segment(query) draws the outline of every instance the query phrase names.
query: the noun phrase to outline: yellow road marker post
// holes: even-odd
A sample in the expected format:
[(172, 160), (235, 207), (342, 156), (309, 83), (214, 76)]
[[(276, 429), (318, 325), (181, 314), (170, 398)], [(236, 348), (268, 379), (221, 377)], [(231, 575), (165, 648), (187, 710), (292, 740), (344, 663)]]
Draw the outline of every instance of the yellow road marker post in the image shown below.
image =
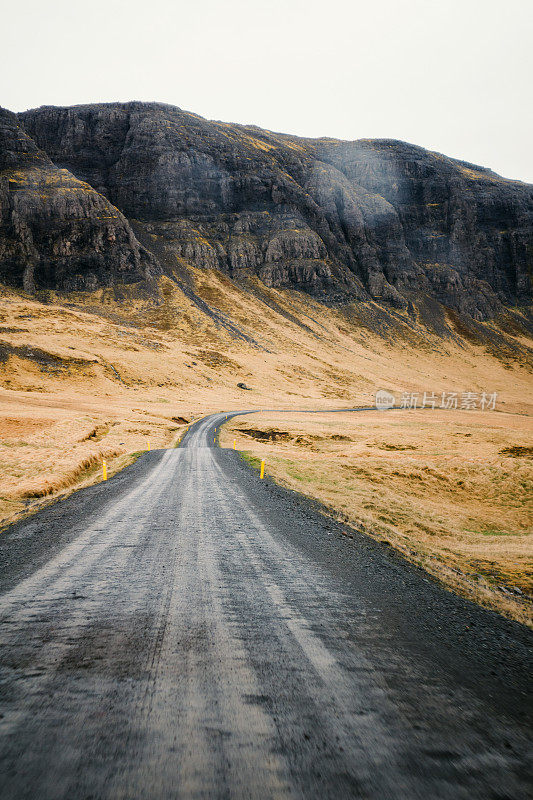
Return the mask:
[(233, 449), (236, 450), (236, 440), (234, 440), (233, 445)]
[(264, 478), (265, 460), (263, 460), (265, 459), (261, 460), (260, 473), (260, 479), (262, 479)]
[(150, 451), (150, 442), (148, 439), (147, 444), (147, 451)]
[(107, 464), (106, 459), (103, 459), (102, 462), (102, 469), (103, 479), (104, 481), (107, 480)]

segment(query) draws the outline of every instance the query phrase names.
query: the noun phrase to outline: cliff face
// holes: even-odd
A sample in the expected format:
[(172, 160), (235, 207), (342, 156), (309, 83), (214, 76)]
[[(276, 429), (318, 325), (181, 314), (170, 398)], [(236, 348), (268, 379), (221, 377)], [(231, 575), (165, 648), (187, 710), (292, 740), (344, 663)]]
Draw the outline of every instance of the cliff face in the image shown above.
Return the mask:
[[(156, 254), (159, 265), (167, 271), (189, 264), (220, 269), (233, 278), (253, 272), (270, 286), (301, 288), (329, 301), (373, 298), (402, 308), (426, 295), (478, 319), (490, 318), (505, 304), (523, 302), (529, 297), (533, 255), (533, 187), (505, 180), (490, 172), (397, 141), (362, 141), (310, 140), (267, 132), (257, 128), (211, 122), (176, 108), (159, 104), (132, 103), (61, 108), (45, 107), (18, 115), (22, 126), (51, 169), (84, 187), (98, 213), (83, 205), (83, 219), (96, 219), (94, 234), (81, 244), (85, 259), (98, 252), (102, 267), (90, 270), (96, 282), (123, 274), (118, 265), (126, 263), (129, 276), (156, 269), (137, 240)], [(103, 209), (114, 213), (115, 237), (122, 243), (114, 255), (101, 244), (110, 240), (101, 232)], [(61, 267), (50, 266), (47, 275), (63, 274), (63, 287), (68, 287), (69, 258), (78, 258), (78, 247), (61, 254)], [(33, 236), (35, 252), (42, 255), (46, 242)], [(4, 260), (3, 276), (14, 271)], [(48, 221), (58, 213), (50, 204)], [(136, 239), (125, 218), (131, 220)]]
[(378, 252), (387, 278), (403, 293), (418, 289), (435, 296), (444, 303), (480, 318), (492, 315), (497, 309), (498, 302), (521, 301), (530, 296), (533, 267), (533, 186), (505, 180), (488, 170), (399, 142), (382, 140), (337, 144), (323, 148), (321, 156), (345, 174), (351, 182), (381, 197), (393, 208), (401, 230), (401, 237), (410, 254), (409, 262), (402, 263), (389, 247), (397, 238), (397, 230), (377, 232)]
[(0, 280), (32, 291), (36, 288), (58, 288), (66, 290), (85, 290), (111, 284), (116, 280), (127, 281), (141, 280), (160, 270), (155, 259), (141, 247), (125, 217), (91, 186), (75, 177), (65, 169), (59, 169), (21, 128), (15, 115), (0, 109)]

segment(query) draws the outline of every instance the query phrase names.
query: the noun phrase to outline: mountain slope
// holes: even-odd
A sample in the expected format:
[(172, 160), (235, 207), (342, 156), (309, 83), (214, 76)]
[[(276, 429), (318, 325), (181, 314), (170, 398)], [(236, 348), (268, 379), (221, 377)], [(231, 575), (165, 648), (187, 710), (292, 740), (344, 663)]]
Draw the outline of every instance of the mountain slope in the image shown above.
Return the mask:
[[(506, 334), (493, 323), (471, 322), (470, 339), (459, 337), (452, 324), (440, 336), (398, 311), (385, 312), (374, 302), (331, 308), (302, 292), (265, 288), (256, 277), (241, 288), (220, 272), (192, 268), (194, 283), (183, 291), (166, 275), (159, 280), (161, 298), (139, 293), (137, 286), (122, 286), (119, 303), (114, 288), (67, 294), (51, 292), (36, 295), (0, 287), (0, 526), (80, 487), (100, 480), (102, 457), (112, 475), (144, 450), (171, 447), (191, 419), (222, 409), (330, 409), (374, 405), (376, 389), (392, 391), (398, 405), (404, 393), (413, 394), (420, 406), (428, 394), (456, 393), (457, 409), (364, 413), (356, 431), (350, 416), (336, 413), (319, 428), (316, 414), (303, 415), (315, 427), (286, 437), (302, 417), (284, 414), (274, 427), (268, 422), (265, 442), (260, 439), (266, 416), (245, 418), (260, 438), (238, 441), (238, 450), (270, 444), (283, 451), (267, 454), (267, 471), (272, 476), (278, 456), (299, 462), (288, 466), (300, 490), (327, 501), (335, 511), (349, 514), (405, 551), (416, 548), (422, 537), (431, 567), (434, 555), (446, 551), (445, 563), (468, 574), (447, 571), (472, 597), (472, 582), (492, 581), (491, 597), (498, 608), (515, 609), (520, 620), (530, 611), (527, 598), (507, 594), (507, 586), (525, 589), (531, 563), (526, 554), (532, 446), (531, 342), (518, 332)], [(466, 565), (451, 563), (450, 552), (458, 543), (468, 549)], [(498, 393), (495, 410), (481, 410), (481, 393)], [(462, 392), (475, 393), (475, 409), (461, 410)]]
[(505, 305), (523, 304), (529, 299), (533, 252), (533, 187), (504, 179), (489, 171), (399, 142), (385, 140), (345, 142), (334, 140), (311, 140), (268, 132), (254, 127), (211, 122), (172, 106), (134, 102), (64, 108), (44, 107), (18, 115), (26, 132), (58, 167), (63, 167), (104, 196), (131, 221), (138, 239), (155, 254), (161, 268), (171, 275), (193, 266), (218, 269), (236, 280), (254, 273), (268, 286), (300, 288), (330, 303), (373, 298), (404, 310), (434, 300), (480, 320), (495, 317)]

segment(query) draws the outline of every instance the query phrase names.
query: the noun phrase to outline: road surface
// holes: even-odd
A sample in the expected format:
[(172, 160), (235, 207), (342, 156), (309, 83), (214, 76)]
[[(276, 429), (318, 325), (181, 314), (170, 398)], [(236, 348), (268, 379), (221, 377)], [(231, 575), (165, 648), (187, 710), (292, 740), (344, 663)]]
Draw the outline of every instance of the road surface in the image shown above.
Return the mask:
[(148, 453), (108, 482), (79, 492), (3, 533), (0, 550), (0, 632), (1, 640), (0, 797), (5, 800), (219, 798), (376, 798), (517, 800), (528, 797), (532, 767), (528, 756), (528, 676), (531, 636), (528, 631), (445, 591), (386, 547), (363, 536), (348, 539), (337, 524), (323, 517), (308, 501), (258, 478), (233, 451), (214, 446), (214, 429), (225, 417), (216, 414), (193, 425), (179, 449)]

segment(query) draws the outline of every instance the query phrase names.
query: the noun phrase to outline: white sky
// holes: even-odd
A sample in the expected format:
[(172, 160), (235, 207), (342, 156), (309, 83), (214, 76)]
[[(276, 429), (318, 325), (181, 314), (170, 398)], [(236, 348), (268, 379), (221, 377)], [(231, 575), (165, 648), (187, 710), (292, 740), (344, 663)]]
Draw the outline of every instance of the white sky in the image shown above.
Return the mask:
[(168, 102), (212, 119), (254, 124), (274, 130), (308, 136), (329, 136), (350, 139), (373, 137), (397, 138), (487, 166), (507, 177), (533, 182), (533, 0), (312, 0), (227, 1), (209, 0), (47, 0), (3, 0), (0, 69), (4, 81), (0, 104), (15, 111), (46, 104), (58, 105), (139, 99)]

